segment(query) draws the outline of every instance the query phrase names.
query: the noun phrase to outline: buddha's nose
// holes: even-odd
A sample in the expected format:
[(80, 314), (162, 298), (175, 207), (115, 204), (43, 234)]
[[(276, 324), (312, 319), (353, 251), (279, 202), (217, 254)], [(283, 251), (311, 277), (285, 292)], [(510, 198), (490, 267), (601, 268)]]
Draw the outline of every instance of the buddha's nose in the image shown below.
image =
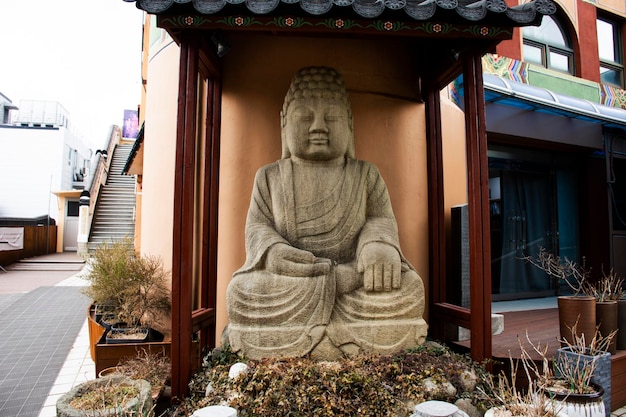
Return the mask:
[(328, 128), (323, 114), (319, 115), (315, 115), (313, 119), (312, 123), (309, 129), (309, 132), (314, 133), (328, 133)]

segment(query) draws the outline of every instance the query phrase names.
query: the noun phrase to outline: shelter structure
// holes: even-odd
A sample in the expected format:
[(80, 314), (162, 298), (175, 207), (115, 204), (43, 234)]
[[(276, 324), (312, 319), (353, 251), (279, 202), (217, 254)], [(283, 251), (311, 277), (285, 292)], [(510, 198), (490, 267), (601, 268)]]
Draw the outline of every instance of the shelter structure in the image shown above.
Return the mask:
[[(537, 0), (515, 5), (498, 0), (136, 0), (136, 7), (157, 16), (157, 25), (167, 31), (179, 48), (175, 136), (173, 170), (172, 175), (172, 220), (171, 259), (173, 304), (172, 325), (172, 395), (183, 396), (194, 365), (191, 353), (197, 341), (202, 349), (215, 346), (226, 318), (220, 318), (221, 301), (227, 281), (243, 258), (243, 223), (254, 172), (261, 164), (273, 159), (264, 152), (280, 150), (277, 111), (295, 69), (308, 65), (332, 65), (344, 74), (353, 105), (357, 143), (357, 152), (365, 159), (376, 159), (395, 201), (402, 245), (425, 282), (429, 309), (427, 320), (433, 337), (445, 340), (445, 322), (471, 329), (471, 355), (477, 360), (491, 357), (491, 287), (487, 146), (481, 57), (501, 41), (512, 38), (514, 27), (540, 24), (542, 16), (556, 11), (552, 0)], [(468, 205), (469, 233), (469, 309), (448, 301), (446, 283), (447, 252), (446, 239), (447, 200), (444, 184), (456, 183)], [(459, 131), (446, 131), (451, 120), (443, 120), (442, 90), (461, 75), (463, 80), (464, 113), (455, 113), (463, 126)], [(444, 135), (461, 137), (464, 160), (461, 169), (444, 173), (444, 139)], [(151, 136), (150, 101), (147, 103), (144, 164), (149, 160)], [(150, 178), (144, 170), (143, 179), (144, 208), (149, 207)], [(142, 250), (153, 244), (144, 212)], [(232, 224), (223, 219), (234, 217)]]

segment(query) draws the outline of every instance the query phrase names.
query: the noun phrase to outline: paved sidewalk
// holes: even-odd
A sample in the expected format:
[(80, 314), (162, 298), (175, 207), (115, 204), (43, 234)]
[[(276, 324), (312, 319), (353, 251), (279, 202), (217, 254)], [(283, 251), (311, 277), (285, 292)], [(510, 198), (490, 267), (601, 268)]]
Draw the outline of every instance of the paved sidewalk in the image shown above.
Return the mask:
[(74, 253), (63, 253), (34, 258), (6, 267), (7, 273), (0, 272), (0, 417), (38, 417), (58, 376), (61, 372), (78, 335), (85, 321), (85, 314), (89, 301), (76, 284), (76, 275), (85, 263)]

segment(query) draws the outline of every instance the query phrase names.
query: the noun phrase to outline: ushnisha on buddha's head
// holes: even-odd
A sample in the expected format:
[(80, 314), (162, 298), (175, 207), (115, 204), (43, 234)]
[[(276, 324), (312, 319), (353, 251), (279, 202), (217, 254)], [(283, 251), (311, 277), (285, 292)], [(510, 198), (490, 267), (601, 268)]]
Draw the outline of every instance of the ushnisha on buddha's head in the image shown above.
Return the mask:
[(324, 67), (306, 67), (298, 71), (294, 77), (286, 95), (281, 115), (282, 158), (293, 158), (305, 160), (325, 162), (347, 157), (354, 157), (354, 140), (352, 118), (349, 99), (343, 78), (335, 69)]

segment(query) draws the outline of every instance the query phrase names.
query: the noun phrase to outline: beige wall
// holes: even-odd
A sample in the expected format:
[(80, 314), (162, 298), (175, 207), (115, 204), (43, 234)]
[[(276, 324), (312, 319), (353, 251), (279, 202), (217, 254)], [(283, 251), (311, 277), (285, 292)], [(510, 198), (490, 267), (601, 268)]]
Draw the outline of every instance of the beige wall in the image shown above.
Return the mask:
[(443, 167), (444, 173), (444, 181), (445, 199), (444, 204), (446, 216), (446, 228), (449, 233), (450, 227), (450, 210), (453, 206), (467, 203), (467, 180), (466, 171), (467, 161), (466, 154), (464, 113), (443, 94), (441, 100), (442, 128), (443, 141), (442, 148), (444, 159)]
[(158, 53), (153, 53), (149, 63), (146, 105), (146, 118), (144, 142), (144, 158), (141, 207), (141, 249), (142, 253), (161, 256), (167, 269), (171, 271), (172, 255), (174, 172), (176, 149), (176, 122), (177, 110), (179, 49), (175, 43), (167, 42), (159, 46)]
[(309, 65), (325, 65), (335, 67), (343, 74), (350, 93), (355, 121), (356, 153), (358, 158), (373, 162), (378, 166), (388, 186), (399, 226), (401, 243), (405, 255), (427, 281), (428, 272), (427, 183), (424, 105), (417, 102), (414, 91), (417, 81), (408, 46), (397, 40), (390, 42), (262, 36), (227, 35), (226, 40), (231, 44), (231, 51), (224, 59), (224, 77), (220, 183), (217, 316), (218, 336), (228, 321), (224, 305), (226, 288), (233, 272), (244, 263), (244, 226), (255, 172), (260, 166), (281, 158), (279, 113), (292, 76), (301, 67)]

